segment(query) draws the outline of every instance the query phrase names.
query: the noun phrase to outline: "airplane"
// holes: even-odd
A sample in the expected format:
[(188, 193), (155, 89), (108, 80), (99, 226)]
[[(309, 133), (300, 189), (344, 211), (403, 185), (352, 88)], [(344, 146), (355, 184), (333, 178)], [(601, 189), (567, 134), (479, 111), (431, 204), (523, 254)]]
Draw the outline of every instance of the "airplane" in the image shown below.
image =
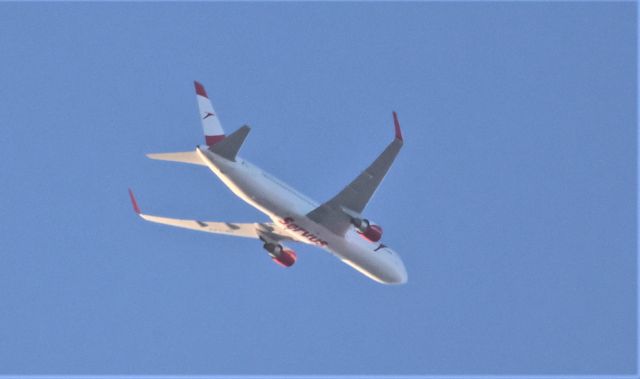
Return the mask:
[(249, 126), (245, 125), (229, 135), (225, 135), (217, 114), (214, 110), (203, 85), (195, 80), (195, 89), (206, 145), (197, 145), (194, 151), (166, 153), (147, 154), (147, 158), (206, 166), (237, 196), (269, 217), (272, 222), (252, 223), (235, 223), (166, 218), (142, 213), (131, 189), (129, 189), (130, 199), (135, 212), (146, 221), (205, 232), (258, 239), (274, 262), (284, 267), (291, 267), (297, 260), (296, 252), (282, 242), (300, 242), (324, 249), (367, 277), (384, 284), (405, 284), (408, 279), (406, 268), (399, 254), (381, 242), (383, 231), (381, 227), (362, 216), (362, 212), (388, 171), (403, 145), (403, 138), (397, 114), (393, 112), (395, 138), (377, 158), (358, 176), (335, 196), (326, 202), (319, 204), (237, 155), (250, 130)]

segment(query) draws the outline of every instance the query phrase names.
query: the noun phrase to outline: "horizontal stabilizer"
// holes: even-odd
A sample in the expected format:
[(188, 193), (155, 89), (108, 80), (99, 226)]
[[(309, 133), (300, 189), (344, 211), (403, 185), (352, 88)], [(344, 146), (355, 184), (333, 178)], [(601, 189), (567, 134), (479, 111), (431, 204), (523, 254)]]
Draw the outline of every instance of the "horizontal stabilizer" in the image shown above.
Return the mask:
[(190, 164), (201, 165), (206, 166), (206, 165), (195, 151), (191, 151), (187, 152), (165, 153), (159, 153), (147, 154), (146, 156), (151, 159), (178, 162)]
[(235, 158), (240, 148), (244, 142), (251, 128), (247, 125), (244, 125), (233, 133), (227, 136), (222, 140), (214, 145), (209, 147), (210, 151), (231, 161), (235, 161)]

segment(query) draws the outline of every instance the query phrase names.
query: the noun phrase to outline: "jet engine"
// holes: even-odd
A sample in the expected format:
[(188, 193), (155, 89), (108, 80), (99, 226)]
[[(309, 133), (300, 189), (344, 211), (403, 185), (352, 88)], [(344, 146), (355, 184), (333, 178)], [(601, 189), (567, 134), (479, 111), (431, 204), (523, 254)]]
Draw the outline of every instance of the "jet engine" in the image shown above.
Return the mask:
[(371, 223), (368, 219), (363, 219), (353, 218), (352, 221), (353, 225), (356, 227), (356, 231), (364, 238), (372, 242), (377, 242), (381, 239), (383, 232), (382, 227), (376, 224)]
[(274, 262), (284, 267), (289, 267), (293, 265), (296, 261), (297, 257), (296, 253), (291, 249), (286, 248), (279, 244), (270, 242), (268, 242), (263, 245), (264, 249), (268, 252)]

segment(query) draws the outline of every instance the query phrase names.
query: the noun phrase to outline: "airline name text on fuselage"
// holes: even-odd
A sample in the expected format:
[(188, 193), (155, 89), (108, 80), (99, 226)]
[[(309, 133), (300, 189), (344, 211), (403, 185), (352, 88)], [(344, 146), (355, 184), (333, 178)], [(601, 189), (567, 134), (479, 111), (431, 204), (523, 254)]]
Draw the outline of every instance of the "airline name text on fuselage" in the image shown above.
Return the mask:
[(311, 242), (319, 246), (327, 246), (328, 244), (326, 241), (322, 240), (312, 233), (303, 228), (295, 223), (293, 218), (287, 216), (284, 220), (280, 220), (280, 223), (288, 229), (293, 231), (298, 232), (305, 238)]

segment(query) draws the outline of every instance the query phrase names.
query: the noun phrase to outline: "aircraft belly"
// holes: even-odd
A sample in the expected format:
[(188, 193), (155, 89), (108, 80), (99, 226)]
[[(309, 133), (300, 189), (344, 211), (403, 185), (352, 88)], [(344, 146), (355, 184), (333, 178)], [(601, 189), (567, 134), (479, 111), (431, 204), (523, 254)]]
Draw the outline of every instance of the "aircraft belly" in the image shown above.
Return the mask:
[(332, 252), (344, 263), (350, 266), (370, 278), (379, 282), (386, 283), (393, 281), (393, 269), (390, 265), (389, 259), (384, 252), (376, 251), (368, 248), (366, 249), (361, 246), (351, 243), (344, 239), (334, 241), (335, 245), (331, 247)]
[(389, 256), (383, 251), (375, 251), (375, 244), (359, 239), (360, 237), (347, 235), (346, 237), (337, 235), (320, 225), (302, 215), (289, 215), (283, 219), (274, 219), (276, 226), (281, 229), (281, 233), (289, 235), (293, 238), (309, 244), (316, 245), (323, 248), (346, 264), (368, 277), (379, 282), (385, 283), (394, 282), (394, 268)]
[(313, 205), (308, 204), (285, 191), (272, 182), (263, 177), (262, 173), (252, 170), (252, 166), (243, 167), (236, 162), (235, 167), (229, 164), (221, 170), (217, 167), (213, 171), (227, 186), (235, 194), (246, 202), (272, 218), (287, 214), (296, 213), (304, 214), (313, 209)]
[(328, 251), (337, 257), (343, 262), (371, 279), (383, 283), (394, 282), (392, 264), (384, 251), (375, 251), (375, 244), (359, 239), (350, 232), (345, 236), (337, 235), (305, 216), (317, 206), (297, 196), (285, 188), (266, 178), (263, 173), (247, 162), (241, 160), (237, 162), (232, 162), (216, 159), (212, 156), (207, 163), (210, 168), (228, 187), (235, 194), (243, 200), (271, 218), (279, 231), (297, 241), (318, 246)]

